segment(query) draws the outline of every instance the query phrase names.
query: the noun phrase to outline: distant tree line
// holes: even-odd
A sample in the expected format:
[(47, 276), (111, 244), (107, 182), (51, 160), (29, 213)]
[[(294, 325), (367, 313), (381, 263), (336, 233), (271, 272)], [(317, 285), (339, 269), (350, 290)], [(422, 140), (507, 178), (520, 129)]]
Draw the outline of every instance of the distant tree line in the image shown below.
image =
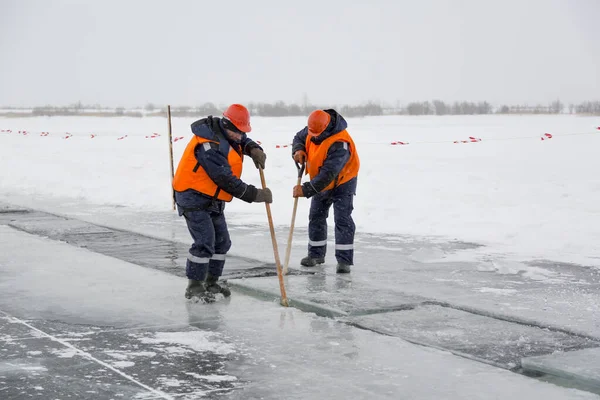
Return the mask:
[(569, 109), (570, 113), (574, 113), (573, 111), (578, 114), (585, 114), (600, 115), (600, 101), (588, 101), (577, 105), (570, 104)]
[[(336, 108), (345, 117), (357, 117), (387, 115), (475, 115), (498, 114), (558, 114), (562, 113), (592, 115), (600, 115), (600, 101), (587, 101), (582, 103), (565, 105), (559, 99), (548, 104), (526, 105), (502, 105), (496, 108), (486, 101), (474, 102), (465, 101), (447, 102), (440, 100), (418, 102), (411, 102), (404, 106), (398, 105), (394, 107), (373, 102), (368, 102), (361, 105), (323, 105), (311, 104), (306, 101), (302, 105), (280, 101), (272, 103), (260, 102), (251, 102), (246, 104), (252, 115), (270, 117), (299, 116), (306, 116), (316, 109)], [(98, 105), (85, 105), (79, 102), (68, 106), (46, 106), (30, 108), (4, 107), (0, 116), (22, 116), (28, 113), (33, 116), (88, 116), (117, 117), (122, 116), (131, 117), (158, 116), (162, 117), (166, 116), (166, 106), (149, 103), (143, 107), (128, 109), (121, 107), (111, 108)], [(220, 116), (226, 105), (207, 102), (198, 106), (171, 106), (171, 113), (173, 117), (189, 117), (193, 118), (210, 115)]]
[[(372, 116), (385, 114), (384, 109), (381, 105), (371, 102), (361, 105), (354, 106), (346, 105), (339, 107), (335, 106), (307, 104), (301, 105), (291, 103), (289, 104), (279, 101), (274, 103), (256, 102), (250, 102), (245, 104), (252, 115), (270, 117), (301, 116), (306, 116), (316, 109), (336, 108), (342, 114), (349, 117)], [(185, 106), (171, 106), (171, 115), (181, 117), (190, 117), (206, 115), (220, 115), (226, 106), (218, 106), (211, 102), (207, 102), (200, 106), (195, 107)], [(149, 104), (144, 109), (152, 115), (164, 115), (164, 108), (156, 112), (156, 106)]]
[(423, 102), (415, 102), (409, 103), (403, 113), (409, 115), (463, 115), (486, 114), (491, 114), (493, 111), (493, 107), (487, 102), (480, 102), (476, 103), (472, 102), (462, 102), (446, 103), (440, 100), (434, 100), (431, 102), (427, 101)]
[[(408, 104), (404, 111), (400, 110), (400, 114), (413, 115), (467, 115), (498, 114), (556, 114), (563, 113), (565, 109), (564, 105), (558, 100), (554, 101), (547, 105), (537, 105), (533, 106), (527, 105), (503, 105), (495, 109), (491, 104), (486, 101), (478, 102), (466, 102), (468, 101), (450, 103), (446, 103), (440, 100), (432, 100), (434, 101), (414, 102)], [(575, 108), (570, 108), (572, 114)], [(577, 110), (584, 109), (577, 106)]]
[(117, 117), (121, 116), (134, 117), (143, 117), (143, 114), (139, 111), (131, 110), (127, 110), (123, 107), (111, 108), (98, 105), (84, 105), (80, 102), (66, 106), (48, 106), (34, 107), (31, 111), (31, 116), (84, 116)]
[[(257, 103), (251, 102), (246, 104), (252, 115), (270, 117), (299, 116), (306, 116), (316, 109), (336, 108), (343, 115), (349, 117), (359, 117), (385, 115), (473, 115), (496, 114), (558, 114), (563, 113), (600, 115), (600, 101), (571, 104), (567, 107), (559, 100), (554, 101), (546, 105), (503, 105), (499, 107), (495, 107), (487, 101), (473, 102), (468, 101), (448, 103), (438, 100), (415, 102), (409, 103), (405, 106), (391, 107), (372, 102), (354, 106), (350, 105), (321, 105), (307, 104), (301, 105), (280, 101), (273, 103)], [(172, 116), (220, 115), (224, 107), (219, 107), (212, 103), (207, 103), (198, 107), (172, 107)], [(164, 115), (164, 110), (159, 113)]]

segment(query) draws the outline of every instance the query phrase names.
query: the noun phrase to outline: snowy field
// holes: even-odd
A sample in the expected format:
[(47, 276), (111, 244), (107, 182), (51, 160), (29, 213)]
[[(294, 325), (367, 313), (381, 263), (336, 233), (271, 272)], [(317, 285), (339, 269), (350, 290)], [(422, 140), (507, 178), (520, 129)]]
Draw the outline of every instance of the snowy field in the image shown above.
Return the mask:
[[(357, 143), (361, 164), (354, 216), (359, 232), (404, 234), (476, 242), (485, 245), (484, 250), (472, 251), (473, 258), (508, 257), (521, 261), (548, 259), (600, 267), (600, 156), (600, 118), (568, 116), (491, 116), (407, 117), (398, 116), (349, 118), (349, 131)], [(31, 207), (53, 201), (79, 202), (92, 205), (116, 205), (133, 210), (169, 212), (171, 206), (169, 152), (166, 118), (128, 118), (40, 117), (36, 118), (1, 118), (0, 124), (0, 199)], [(289, 145), (294, 134), (305, 125), (305, 118), (268, 118), (254, 117), (251, 137), (261, 142), (267, 155), (266, 180), (274, 195), (273, 211), (275, 224), (281, 227), (289, 226), (293, 202), (291, 191), (296, 179), (296, 170), (291, 158)], [(234, 201), (227, 207), (229, 225), (267, 224), (264, 206)], [(175, 118), (173, 125), (175, 167), (191, 133), (188, 127), (195, 119)], [(307, 226), (308, 201), (301, 198), (295, 226)], [(249, 159), (242, 178), (260, 187), (259, 175)], [(391, 142), (410, 143), (402, 146)]]

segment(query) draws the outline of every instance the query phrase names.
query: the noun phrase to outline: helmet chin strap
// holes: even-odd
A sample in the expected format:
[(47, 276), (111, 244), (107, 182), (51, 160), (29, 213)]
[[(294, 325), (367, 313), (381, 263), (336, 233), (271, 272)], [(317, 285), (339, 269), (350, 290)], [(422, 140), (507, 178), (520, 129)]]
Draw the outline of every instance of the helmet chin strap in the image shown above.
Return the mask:
[(241, 143), (243, 136), (244, 135), (235, 132), (229, 129), (225, 129), (225, 133), (226, 133), (228, 139), (236, 143)]

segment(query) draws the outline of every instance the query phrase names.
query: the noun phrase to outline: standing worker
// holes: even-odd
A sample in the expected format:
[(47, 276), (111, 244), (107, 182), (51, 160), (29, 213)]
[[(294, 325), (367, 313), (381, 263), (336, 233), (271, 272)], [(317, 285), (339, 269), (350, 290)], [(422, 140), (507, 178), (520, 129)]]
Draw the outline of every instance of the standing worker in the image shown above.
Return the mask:
[(309, 116), (307, 126), (296, 134), (293, 141), (292, 154), (295, 161), (299, 164), (306, 164), (306, 171), (311, 181), (293, 187), (293, 196), (312, 198), (309, 216), (309, 233), (308, 256), (301, 260), (301, 266), (312, 267), (324, 263), (327, 245), (327, 220), (330, 207), (333, 203), (335, 228), (335, 254), (337, 261), (336, 273), (349, 273), (353, 264), (355, 224), (352, 218), (353, 202), (357, 186), (357, 177), (360, 165), (359, 159), (354, 142), (347, 131), (347, 122), (335, 109), (315, 110)]
[(272, 203), (272, 193), (268, 188), (260, 189), (241, 181), (243, 156), (247, 155), (251, 157), (256, 167), (264, 169), (266, 156), (261, 147), (245, 135), (251, 131), (249, 110), (241, 104), (231, 104), (223, 114), (224, 118), (209, 116), (194, 122), (191, 126), (193, 136), (183, 153), (173, 180), (173, 187), (179, 214), (184, 216), (190, 233), (194, 242), (189, 251), (186, 266), (188, 281), (185, 297), (189, 299), (195, 297), (204, 302), (211, 302), (215, 300), (215, 294), (220, 293), (229, 298), (231, 293), (228, 287), (217, 283), (224, 267), (226, 254), (231, 246), (230, 238), (224, 214), (225, 202), (230, 202), (234, 196), (248, 203), (257, 202)]

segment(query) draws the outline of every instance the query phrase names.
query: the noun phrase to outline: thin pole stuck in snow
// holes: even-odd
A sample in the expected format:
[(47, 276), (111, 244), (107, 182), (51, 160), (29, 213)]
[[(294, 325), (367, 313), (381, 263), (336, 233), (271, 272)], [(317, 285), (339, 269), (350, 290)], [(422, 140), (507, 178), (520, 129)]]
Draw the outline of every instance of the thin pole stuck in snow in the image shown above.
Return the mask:
[[(283, 276), (277, 243), (275, 234), (274, 225), (270, 208), (270, 204), (265, 202), (268, 220), (272, 241), (277, 272), (279, 283), (280, 288), (281, 298), (280, 304), (286, 307), (289, 307), (289, 305), (284, 285)], [(259, 170), (262, 187), (263, 189), (266, 188), (266, 183), (264, 175), (263, 169), (259, 167)]]
[(170, 182), (172, 194), (172, 209), (176, 211), (175, 200), (175, 192), (173, 186), (174, 172), (173, 149), (172, 135), (171, 112), (170, 105), (167, 106), (168, 128), (169, 151), (170, 153)]

